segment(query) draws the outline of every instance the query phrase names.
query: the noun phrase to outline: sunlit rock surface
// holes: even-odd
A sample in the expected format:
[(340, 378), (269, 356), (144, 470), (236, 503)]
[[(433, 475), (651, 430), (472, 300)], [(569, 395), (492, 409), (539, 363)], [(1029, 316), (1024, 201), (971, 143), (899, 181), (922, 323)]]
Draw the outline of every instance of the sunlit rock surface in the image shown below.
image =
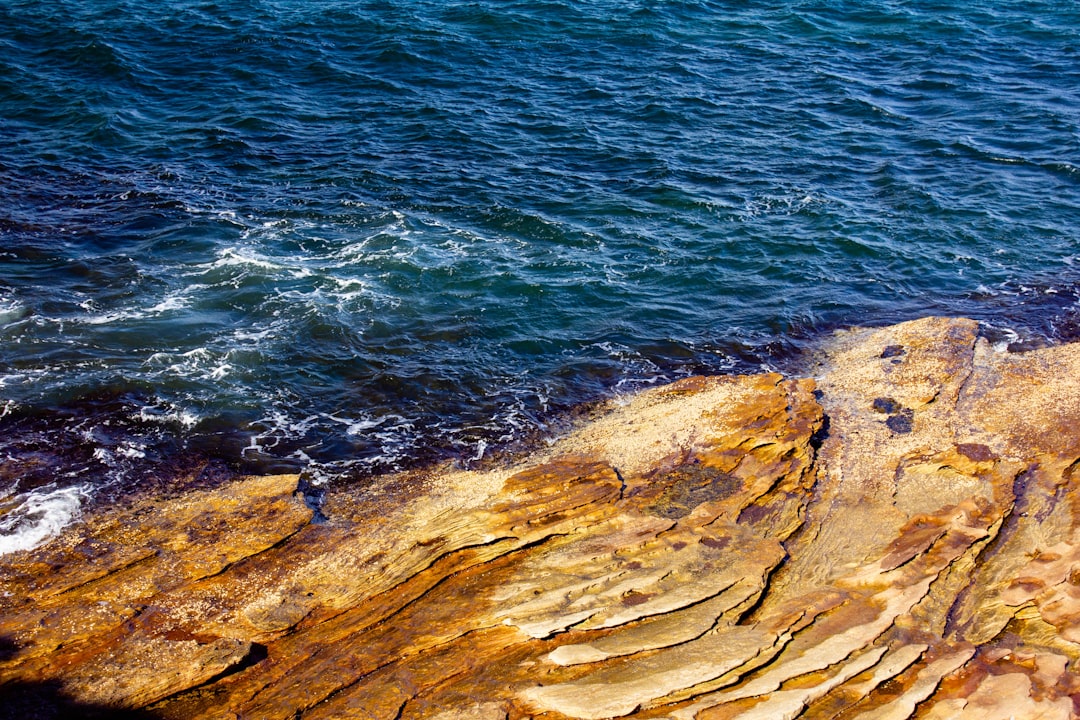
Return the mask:
[(441, 469), (387, 478), (327, 497), (319, 523), (298, 493), (295, 477), (258, 478), (94, 516), (47, 546), (0, 559), (0, 701), (47, 716), (59, 706), (95, 711), (143, 710), (139, 717), (186, 718), (678, 718), (1071, 718), (1080, 707), (1080, 493), (1080, 345), (1009, 354), (978, 338), (974, 321), (932, 318), (883, 329), (849, 331), (828, 340), (801, 380), (775, 375), (691, 378), (601, 407), (579, 430), (511, 466), (476, 473)]

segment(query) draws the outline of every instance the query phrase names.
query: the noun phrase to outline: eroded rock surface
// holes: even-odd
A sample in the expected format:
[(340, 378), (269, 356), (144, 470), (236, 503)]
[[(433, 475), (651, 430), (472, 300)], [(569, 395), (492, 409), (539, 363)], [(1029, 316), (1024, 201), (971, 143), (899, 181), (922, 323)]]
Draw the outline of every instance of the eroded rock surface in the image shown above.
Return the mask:
[(701, 718), (1070, 718), (1080, 709), (1080, 494), (1080, 345), (1053, 347), (1018, 355), (990, 348), (970, 320), (932, 318), (883, 329), (848, 331), (827, 342), (807, 380), (764, 375), (688, 379), (607, 405), (579, 430), (512, 466), (477, 473), (439, 469), (376, 480), (368, 488), (331, 494), (317, 523), (288, 476), (261, 478), (100, 514), (42, 548), (0, 560), (0, 695), (48, 691), (86, 708), (141, 710), (160, 718)]

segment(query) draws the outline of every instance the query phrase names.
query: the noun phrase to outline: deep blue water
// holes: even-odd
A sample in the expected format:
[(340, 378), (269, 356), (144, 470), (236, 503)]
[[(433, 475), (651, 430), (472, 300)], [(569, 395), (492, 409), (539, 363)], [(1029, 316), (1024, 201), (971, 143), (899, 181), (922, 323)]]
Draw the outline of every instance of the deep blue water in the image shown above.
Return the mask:
[(133, 485), (168, 476), (188, 456), (233, 469), (305, 469), (313, 479), (356, 475), (442, 457), (474, 458), (538, 432), (572, 404), (680, 375), (778, 366), (807, 339), (838, 325), (889, 322), (934, 313), (976, 316), (1001, 338), (1076, 336), (1080, 241), (1080, 2), (678, 2), (583, 0), (449, 2), (0, 0), (0, 446), (0, 482), (12, 508), (31, 490)]

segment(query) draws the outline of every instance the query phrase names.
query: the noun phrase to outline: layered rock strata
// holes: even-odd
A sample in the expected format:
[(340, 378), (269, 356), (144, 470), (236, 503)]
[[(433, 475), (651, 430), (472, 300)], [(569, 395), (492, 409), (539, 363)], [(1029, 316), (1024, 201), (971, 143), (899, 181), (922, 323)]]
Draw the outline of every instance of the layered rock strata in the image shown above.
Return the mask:
[(842, 332), (813, 360), (812, 379), (788, 379), (775, 374), (687, 379), (607, 404), (579, 429), (511, 466), (474, 473), (441, 469), (375, 479), (368, 487), (330, 494), (316, 520), (290, 476), (264, 477), (94, 515), (47, 546), (0, 560), (0, 692), (7, 707), (40, 714), (139, 711), (139, 718), (612, 718), (1071, 718), (1080, 708), (1080, 392), (1080, 344), (1010, 355), (980, 339), (971, 320), (930, 318), (888, 328)]

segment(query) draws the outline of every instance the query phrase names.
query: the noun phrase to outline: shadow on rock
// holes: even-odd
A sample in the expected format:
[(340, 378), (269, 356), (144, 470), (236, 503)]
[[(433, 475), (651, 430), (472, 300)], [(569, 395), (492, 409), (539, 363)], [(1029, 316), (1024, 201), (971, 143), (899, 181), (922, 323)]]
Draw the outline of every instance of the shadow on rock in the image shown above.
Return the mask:
[[(79, 703), (67, 697), (59, 683), (52, 682), (30, 683), (17, 681), (0, 684), (0, 720), (63, 720), (88, 719), (111, 720), (155, 720), (156, 716), (148, 712), (137, 710), (126, 710)], [(0, 662), (11, 658), (19, 647), (9, 639), (0, 637)]]
[(30, 718), (37, 720), (73, 720), (78, 719), (123, 720), (154, 720), (156, 716), (141, 710), (126, 710), (85, 704), (77, 702), (65, 697), (59, 684), (51, 682), (41, 683), (29, 683), (17, 682), (0, 686), (0, 720), (26, 720)]

